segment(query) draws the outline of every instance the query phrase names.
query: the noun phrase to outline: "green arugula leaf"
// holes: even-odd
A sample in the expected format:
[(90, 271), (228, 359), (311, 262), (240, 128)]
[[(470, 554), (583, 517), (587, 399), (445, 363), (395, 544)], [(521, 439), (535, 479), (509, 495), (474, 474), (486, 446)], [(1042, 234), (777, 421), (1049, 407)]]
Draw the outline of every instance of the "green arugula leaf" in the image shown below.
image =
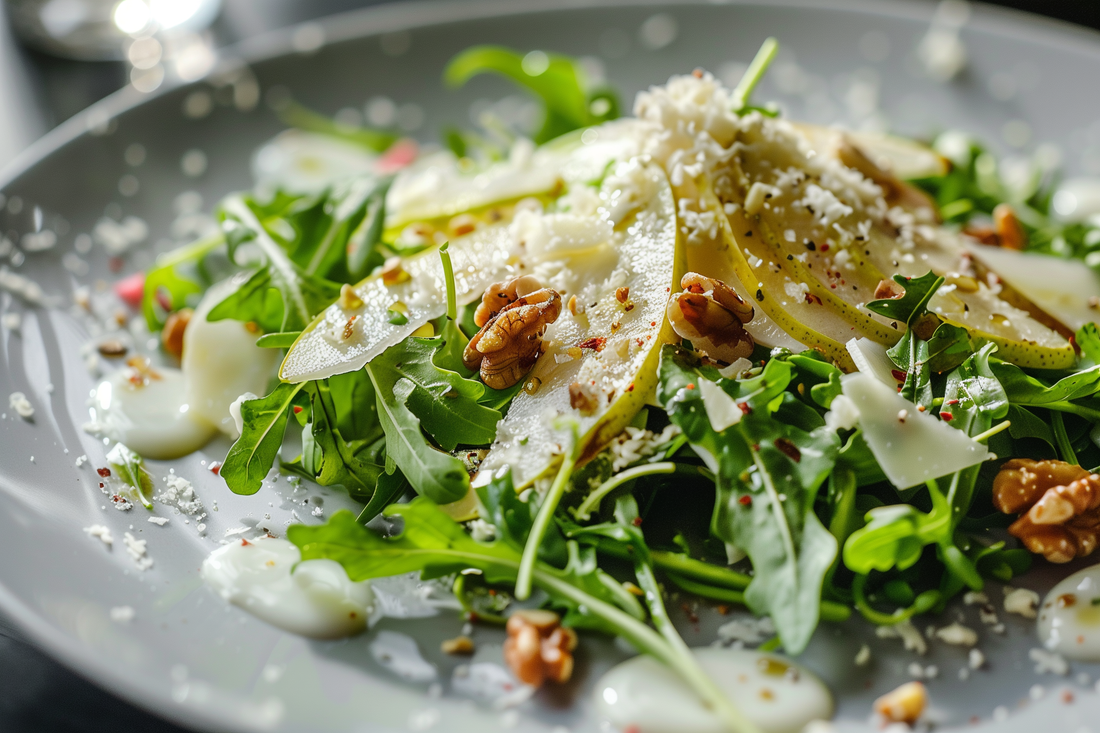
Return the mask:
[(795, 655), (805, 648), (819, 620), (822, 583), (837, 553), (837, 541), (819, 521), (813, 509), (818, 491), (835, 466), (840, 446), (835, 433), (823, 427), (809, 432), (780, 422), (774, 417), (793, 373), (791, 365), (779, 359), (770, 360), (760, 376), (747, 380), (717, 380), (720, 387), (746, 403), (747, 412), (738, 424), (718, 434), (711, 427), (697, 382), (708, 374), (695, 354), (671, 345), (662, 349), (658, 395), (672, 418), (717, 476), (717, 500), (711, 529), (719, 539), (744, 549), (754, 564), (754, 579), (745, 592), (745, 601), (756, 614), (771, 614), (786, 649)]
[(1049, 425), (1038, 417), (1034, 412), (1018, 405), (1009, 405), (1007, 417), (1010, 421), (1009, 433), (1012, 438), (1018, 440), (1028, 438), (1043, 440), (1053, 448), (1057, 445), (1054, 436)]
[(385, 471), (385, 445), (380, 424), (372, 408), (375, 402), (373, 390), (369, 379), (363, 371), (306, 384), (311, 401), (311, 418), (310, 432), (315, 448), (308, 467), (313, 473), (312, 478), (322, 485), (342, 485), (352, 498), (366, 502), (373, 496), (380, 477)]
[(435, 360), (444, 349), (446, 342), (443, 337), (425, 338), (411, 337), (387, 350), (373, 360), (370, 365), (372, 373), (389, 385), (404, 377), (412, 386), (407, 401), (407, 407), (420, 421), (422, 426), (444, 450), (453, 451), (459, 444), (480, 445), (491, 443), (495, 436), (496, 426), (501, 413), (478, 403), (486, 389), (480, 382), (464, 378), (455, 372), (437, 366)]
[(287, 421), (287, 416), (299, 391), (304, 388), (304, 384), (280, 383), (268, 396), (240, 403), (243, 426), (242, 434), (231, 448), (220, 470), (219, 474), (234, 493), (250, 495), (257, 492), (276, 459), (282, 443)]
[(144, 466), (144, 461), (142, 457), (121, 443), (117, 443), (107, 454), (106, 459), (119, 478), (131, 488), (130, 495), (137, 500), (147, 509), (153, 509), (152, 498), (154, 491), (153, 480)]
[[(517, 549), (522, 550), (532, 529), (539, 508), (534, 495), (526, 502), (520, 500), (512, 479), (511, 471), (507, 470), (503, 476), (495, 476), (489, 483), (478, 488), (476, 493), (487, 513), (484, 518), (496, 527), (501, 538)], [(556, 524), (551, 523), (547, 528), (538, 549), (537, 559), (557, 567), (564, 567), (568, 561), (566, 539)]]
[(230, 274), (236, 268), (224, 257), (225, 243), (224, 237), (219, 233), (161, 255), (157, 258), (155, 267), (146, 274), (142, 304), (142, 311), (150, 331), (156, 332), (163, 328), (168, 313), (189, 306), (194, 306), (203, 292), (214, 283)]
[(510, 79), (531, 92), (544, 103), (545, 112), (542, 126), (533, 141), (540, 144), (572, 131), (617, 118), (621, 112), (617, 94), (608, 87), (591, 85), (581, 64), (570, 57), (557, 54), (534, 51), (525, 55), (500, 46), (475, 46), (462, 52), (450, 61), (444, 73), (444, 79), (448, 86), (459, 87), (475, 76), (486, 73), (494, 73)]
[(904, 289), (900, 298), (872, 300), (866, 304), (867, 309), (882, 316), (908, 324), (925, 313), (927, 304), (945, 279), (930, 272), (922, 276), (913, 278), (907, 278), (901, 275), (895, 275), (892, 279)]
[(1082, 326), (1077, 332), (1075, 336), (1075, 341), (1082, 354), (1094, 364), (1100, 364), (1100, 327), (1093, 321)]
[(893, 568), (904, 570), (916, 563), (926, 545), (942, 542), (949, 538), (951, 522), (951, 508), (943, 494), (931, 483), (929, 487), (933, 505), (932, 511), (926, 514), (910, 504), (899, 504), (873, 508), (866, 516), (867, 524), (850, 535), (843, 548), (844, 565), (857, 574), (866, 575), (872, 570), (884, 572)]
[(995, 359), (990, 359), (990, 367), (993, 374), (1003, 387), (1010, 402), (1015, 405), (1028, 406), (1052, 406), (1056, 403), (1063, 403), (1092, 396), (1100, 392), (1100, 365), (1071, 374), (1050, 385), (1028, 374), (1022, 369), (1012, 364)]

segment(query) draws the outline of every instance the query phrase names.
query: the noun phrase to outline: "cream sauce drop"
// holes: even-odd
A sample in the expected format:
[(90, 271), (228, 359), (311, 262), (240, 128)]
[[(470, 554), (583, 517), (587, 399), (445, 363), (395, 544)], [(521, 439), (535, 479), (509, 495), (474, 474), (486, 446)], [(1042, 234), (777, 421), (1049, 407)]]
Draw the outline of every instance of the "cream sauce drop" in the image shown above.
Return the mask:
[(91, 404), (94, 433), (125, 444), (140, 455), (151, 459), (164, 460), (182, 457), (200, 448), (218, 432), (216, 426), (195, 414), (186, 401), (184, 376), (179, 369), (157, 367), (141, 370), (128, 367), (112, 374), (97, 386)]
[[(766, 733), (798, 733), (811, 721), (831, 718), (834, 708), (831, 693), (820, 679), (804, 668), (777, 655), (747, 650), (704, 648), (694, 651), (699, 663), (739, 709)], [(613, 726), (624, 730), (632, 728), (640, 733), (725, 733), (726, 729), (720, 719), (707, 710), (695, 695), (675, 673), (651, 657), (642, 655), (628, 660), (611, 669), (596, 685), (596, 708)]]
[(1073, 659), (1092, 662), (1100, 661), (1100, 565), (1095, 565), (1070, 575), (1057, 584), (1046, 597), (1040, 609), (1037, 623), (1039, 638), (1047, 649)]
[(202, 564), (202, 578), (223, 598), (265, 621), (286, 631), (318, 639), (335, 639), (353, 635), (365, 630), (374, 605), (374, 595), (368, 581), (352, 582), (338, 562), (326, 559), (302, 560), (298, 548), (288, 540), (266, 537), (253, 540), (239, 540), (215, 550)]

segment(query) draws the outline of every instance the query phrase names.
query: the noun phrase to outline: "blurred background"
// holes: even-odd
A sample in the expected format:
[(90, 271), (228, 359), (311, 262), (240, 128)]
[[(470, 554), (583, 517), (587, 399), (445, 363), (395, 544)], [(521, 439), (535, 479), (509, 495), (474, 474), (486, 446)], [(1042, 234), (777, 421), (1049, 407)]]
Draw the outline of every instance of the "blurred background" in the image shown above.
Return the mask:
[[(90, 105), (129, 84), (150, 93), (166, 82), (166, 67), (179, 78), (198, 78), (210, 68), (218, 50), (263, 34), (333, 14), (379, 4), (386, 0), (2, 0), (6, 12), (0, 14), (0, 170), (46, 132)], [(132, 707), (61, 667), (33, 647), (0, 615), (0, 731), (10, 733), (185, 733), (180, 729)], [(991, 4), (1027, 11), (1100, 30), (1100, 3), (1062, 0), (1002, 0)], [(898, 0), (880, 0), (885, 6)]]

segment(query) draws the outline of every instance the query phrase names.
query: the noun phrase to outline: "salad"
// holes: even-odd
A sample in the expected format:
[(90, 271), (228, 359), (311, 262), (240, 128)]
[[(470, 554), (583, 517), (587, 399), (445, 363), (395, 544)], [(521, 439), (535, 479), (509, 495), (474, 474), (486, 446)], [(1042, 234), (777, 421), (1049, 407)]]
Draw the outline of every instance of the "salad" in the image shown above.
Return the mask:
[[(110, 384), (123, 412), (152, 397), (191, 406), (151, 431), (128, 430), (104, 402), (96, 429), (119, 443), (109, 458), (137, 501), (149, 501), (143, 460), (193, 451), (220, 430), (236, 438), (219, 471), (231, 491), (253, 495), (273, 469), (347, 491), (363, 508), (288, 527), (291, 561), (335, 560), (351, 583), (406, 574), (445, 580), (470, 622), (506, 626), (505, 659), (519, 681), (535, 686), (568, 681), (581, 630), (619, 637), (699, 701), (709, 731), (787, 730), (832, 712), (827, 690), (793, 723), (731, 693), (712, 662), (688, 648), (669, 618), (672, 592), (746, 608), (765, 619), (768, 639), (746, 664), (789, 684), (814, 685), (795, 660), (820, 626), (856, 615), (905, 635), (919, 615), (941, 613), (951, 599), (1021, 576), (1036, 562), (1066, 562), (1094, 551), (1100, 526), (1100, 437), (1100, 289), (1094, 271), (1100, 228), (1051, 216), (1056, 181), (1045, 170), (1009, 185), (988, 150), (954, 132), (933, 143), (801, 125), (751, 98), (778, 45), (769, 38), (735, 89), (698, 70), (639, 94), (631, 117), (623, 117), (615, 90), (590, 84), (580, 63), (565, 56), (476, 46), (453, 59), (443, 78), (454, 87), (483, 72), (507, 76), (543, 102), (543, 122), (531, 140), (490, 119), (482, 130), (449, 130), (434, 150), (382, 131), (336, 124), (289, 101), (280, 110), (292, 127), (275, 150), (296, 160), (309, 185), (272, 181), (221, 201), (216, 231), (160, 258), (140, 285), (141, 311), (182, 372), (135, 361)], [(881, 699), (875, 709), (889, 721), (913, 723), (922, 714), (925, 692), (918, 682)], [(655, 729), (614, 706), (620, 679), (600, 708), (616, 726)], [(1095, 644), (1057, 638), (1047, 647), (1073, 658), (1092, 658)], [(459, 637), (448, 651), (469, 652), (472, 642)], [(220, 554), (262, 544), (241, 540)]]

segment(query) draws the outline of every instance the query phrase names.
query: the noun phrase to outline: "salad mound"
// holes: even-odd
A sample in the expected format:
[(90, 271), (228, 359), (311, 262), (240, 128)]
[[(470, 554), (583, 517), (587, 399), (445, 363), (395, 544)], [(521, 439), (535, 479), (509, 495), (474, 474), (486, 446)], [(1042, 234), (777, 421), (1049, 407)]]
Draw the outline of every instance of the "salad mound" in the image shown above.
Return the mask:
[[(776, 50), (770, 39), (735, 90), (699, 70), (638, 94), (632, 118), (619, 119), (615, 92), (591, 84), (573, 59), (543, 53), (538, 69), (507, 49), (478, 47), (455, 58), (445, 78), (457, 86), (477, 73), (502, 73), (543, 100), (546, 117), (533, 142), (502, 129), (449, 132), (446, 147), (407, 162), (409, 144), (379, 132), (335, 129), (296, 107), (292, 119), (315, 131), (288, 134), (342, 136), (366, 162), (303, 191), (284, 181), (227, 198), (220, 207), (221, 232), (163, 258), (146, 279), (144, 310), (154, 330), (205, 293), (218, 293), (198, 311), (206, 321), (244, 321), (262, 348), (285, 352), (272, 390), (235, 401), (238, 436), (219, 472), (233, 492), (254, 494), (272, 467), (345, 490), (364, 507), (287, 530), (303, 559), (335, 559), (353, 581), (410, 573), (449, 579), (469, 619), (508, 625), (507, 659), (522, 680), (560, 682), (570, 678), (577, 628), (619, 636), (678, 674), (730, 731), (757, 730), (708, 675), (672, 626), (663, 600), (672, 588), (771, 618), (776, 638), (765, 646), (799, 655), (820, 624), (859, 614), (874, 624), (893, 625), (943, 609), (954, 596), (1026, 573), (1036, 552), (1057, 563), (1092, 552), (1100, 519), (1091, 467), (1100, 463), (1100, 335), (1094, 319), (1098, 281), (1082, 260), (1094, 229), (1049, 218), (1050, 181), (1038, 178), (1022, 191), (989, 176), (988, 153), (974, 143), (944, 153), (915, 141), (791, 123), (750, 97)], [(711, 512), (689, 516), (656, 510), (688, 492), (713, 499)], [(1083, 284), (1068, 297), (1046, 273)], [(287, 430), (300, 431), (300, 454), (291, 457)], [(1014, 486), (1027, 479), (1028, 500), (1009, 500)], [(397, 523), (395, 535), (381, 531), (380, 514)], [(232, 280), (211, 292), (218, 271)]]

